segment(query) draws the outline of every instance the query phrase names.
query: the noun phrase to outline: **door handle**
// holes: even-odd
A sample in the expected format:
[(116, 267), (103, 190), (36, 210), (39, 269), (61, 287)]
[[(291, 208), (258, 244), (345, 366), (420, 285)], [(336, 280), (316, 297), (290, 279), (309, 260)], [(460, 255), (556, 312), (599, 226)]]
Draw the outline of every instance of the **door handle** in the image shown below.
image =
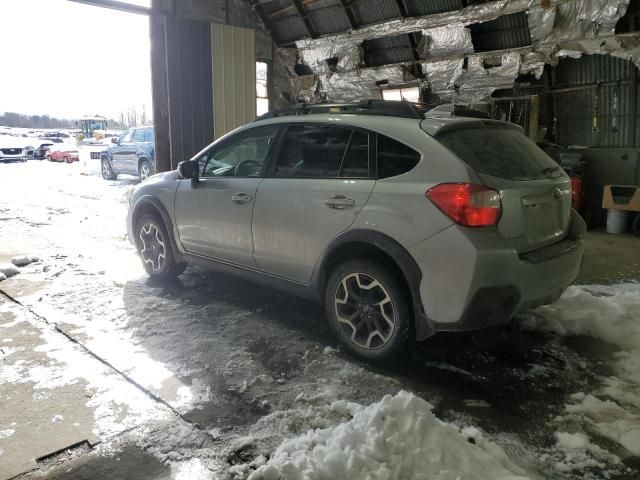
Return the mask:
[(244, 204), (249, 202), (253, 199), (252, 198), (251, 196), (243, 192), (239, 192), (231, 196), (232, 201), (238, 204)]
[(342, 195), (337, 195), (332, 198), (325, 200), (325, 205), (331, 208), (337, 209), (341, 209), (350, 208), (355, 206), (355, 201)]

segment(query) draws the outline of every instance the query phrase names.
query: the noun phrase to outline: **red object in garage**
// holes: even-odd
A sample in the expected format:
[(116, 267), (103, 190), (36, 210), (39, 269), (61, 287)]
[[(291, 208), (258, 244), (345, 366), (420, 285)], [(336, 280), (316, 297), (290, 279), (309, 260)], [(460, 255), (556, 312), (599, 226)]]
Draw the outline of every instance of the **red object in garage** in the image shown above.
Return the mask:
[(572, 203), (572, 207), (578, 212), (582, 212), (582, 210), (584, 203), (584, 187), (583, 180), (582, 176), (571, 176)]

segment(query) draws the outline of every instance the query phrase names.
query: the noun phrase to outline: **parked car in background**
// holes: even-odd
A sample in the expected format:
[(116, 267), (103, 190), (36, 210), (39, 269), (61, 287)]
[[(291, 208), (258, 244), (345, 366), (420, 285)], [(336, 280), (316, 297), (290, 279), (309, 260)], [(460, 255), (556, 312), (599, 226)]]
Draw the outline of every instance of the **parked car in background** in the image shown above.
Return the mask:
[(155, 174), (156, 169), (155, 156), (154, 131), (153, 127), (135, 127), (129, 129), (117, 138), (114, 138), (112, 143), (101, 156), (101, 168), (103, 179), (112, 180), (116, 179), (119, 174), (137, 175), (143, 181)]
[(26, 162), (27, 158), (26, 150), (22, 144), (14, 138), (2, 135), (4, 136), (0, 136), (0, 162)]
[(50, 137), (52, 136), (46, 136), (41, 138), (44, 140), (45, 140), (49, 141), (53, 143), (64, 143), (64, 139), (56, 136)]
[(46, 157), (46, 153), (49, 149), (49, 148), (55, 143), (49, 140), (43, 141), (41, 140), (34, 149), (33, 154), (33, 158), (37, 160), (42, 160)]
[(129, 199), (128, 232), (150, 277), (163, 280), (182, 273), (187, 263), (199, 263), (321, 302), (332, 330), (345, 347), (362, 358), (387, 362), (407, 353), (415, 342), (440, 331), (464, 331), (506, 324), (517, 312), (556, 301), (577, 276), (583, 258), (585, 223), (571, 207), (571, 179), (514, 124), (482, 118), (430, 114), (425, 106), (399, 102), (371, 101), (348, 105), (312, 105), (289, 112), (274, 112), (226, 135), (178, 166), (178, 171), (162, 173), (134, 188)]
[(62, 144), (58, 144), (52, 145), (46, 153), (46, 160), (52, 161), (70, 163), (77, 161), (79, 161), (78, 147), (75, 145), (66, 144)]

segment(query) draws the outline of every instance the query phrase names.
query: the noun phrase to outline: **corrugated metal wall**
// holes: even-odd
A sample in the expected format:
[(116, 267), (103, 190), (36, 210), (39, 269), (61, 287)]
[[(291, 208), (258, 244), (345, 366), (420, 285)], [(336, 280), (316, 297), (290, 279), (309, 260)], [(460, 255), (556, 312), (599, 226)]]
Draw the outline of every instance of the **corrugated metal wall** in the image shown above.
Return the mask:
[[(556, 116), (556, 135), (558, 143), (566, 145), (583, 145), (601, 147), (627, 147), (638, 146), (639, 135), (634, 135), (634, 128), (638, 129), (638, 105), (634, 106), (635, 86), (635, 66), (629, 61), (607, 55), (587, 55), (577, 59), (565, 59), (556, 67), (552, 90), (553, 102), (553, 110)], [(593, 121), (594, 115), (597, 120), (595, 128)]]
[(179, 162), (188, 159), (212, 141), (214, 127), (212, 110), (213, 98), (212, 93), (211, 42), (210, 23), (174, 18), (168, 18), (166, 22), (166, 43), (168, 78), (170, 146), (172, 168), (176, 167)]
[[(569, 58), (563, 59), (557, 67), (548, 67), (540, 82), (531, 82), (527, 79), (517, 83), (515, 90), (496, 92), (496, 96), (540, 95), (540, 125), (547, 126), (549, 133), (547, 137), (562, 145), (581, 145), (593, 147), (640, 147), (640, 98), (636, 93), (640, 87), (635, 67), (632, 62), (608, 55), (584, 55), (578, 59)], [(594, 128), (594, 116), (598, 119)]]
[(212, 100), (215, 121), (213, 131), (215, 139), (239, 126), (254, 120), (256, 116), (255, 30), (224, 25), (212, 24), (211, 29), (211, 50), (213, 54), (213, 96)]

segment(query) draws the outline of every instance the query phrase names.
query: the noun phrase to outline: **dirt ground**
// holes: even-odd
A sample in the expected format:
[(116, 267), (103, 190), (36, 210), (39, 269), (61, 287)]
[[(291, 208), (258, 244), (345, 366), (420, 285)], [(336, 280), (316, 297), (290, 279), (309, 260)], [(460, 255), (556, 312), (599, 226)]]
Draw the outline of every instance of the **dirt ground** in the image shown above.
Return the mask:
[[(588, 453), (596, 460), (574, 463), (556, 446), (556, 421), (575, 392), (595, 392), (613, 372), (617, 348), (591, 336), (563, 336), (524, 328), (522, 317), (505, 327), (469, 334), (439, 334), (420, 344), (412, 358), (401, 366), (373, 367), (340, 352), (329, 332), (320, 306), (273, 290), (191, 266), (174, 284), (150, 283), (125, 235), (126, 191), (136, 183), (132, 177), (111, 181), (80, 175), (76, 165), (29, 162), (25, 164), (0, 165), (0, 264), (17, 255), (37, 255), (40, 260), (20, 269), (20, 274), (0, 284), (0, 479), (167, 479), (244, 478), (233, 465), (245, 465), (272, 451), (284, 438), (341, 421), (322, 407), (339, 398), (367, 404), (404, 388), (431, 402), (439, 419), (479, 428), (536, 478), (640, 478), (638, 457), (609, 439), (595, 442), (611, 455)], [(588, 237), (584, 267), (577, 284), (611, 284), (640, 281), (640, 238), (595, 232)]]

